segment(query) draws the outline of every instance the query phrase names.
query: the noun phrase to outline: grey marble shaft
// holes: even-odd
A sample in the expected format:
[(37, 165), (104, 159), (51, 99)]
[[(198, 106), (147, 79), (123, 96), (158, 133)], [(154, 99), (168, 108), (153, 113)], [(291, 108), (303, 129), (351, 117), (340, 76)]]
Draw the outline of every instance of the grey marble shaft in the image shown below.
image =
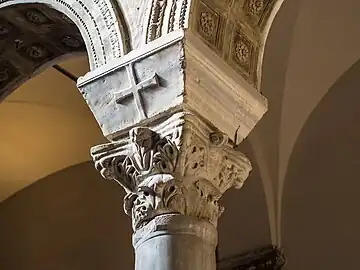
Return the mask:
[(216, 270), (216, 264), (215, 251), (217, 243), (217, 231), (215, 227), (206, 221), (191, 217), (180, 215), (163, 215), (155, 218), (143, 228), (134, 233), (133, 240), (135, 251), (136, 270)]

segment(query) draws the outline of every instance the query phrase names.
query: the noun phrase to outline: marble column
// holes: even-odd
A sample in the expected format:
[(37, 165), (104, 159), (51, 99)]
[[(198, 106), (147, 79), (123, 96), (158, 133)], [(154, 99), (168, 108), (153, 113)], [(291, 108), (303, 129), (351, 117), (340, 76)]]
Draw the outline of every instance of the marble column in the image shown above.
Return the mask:
[[(189, 1), (182, 0), (169, 6), (170, 1), (153, 1), (154, 5), (149, 6), (149, 19), (138, 29), (147, 29), (145, 43), (132, 39), (135, 47), (126, 55), (103, 66), (79, 79), (78, 86), (110, 143), (93, 147), (91, 151), (96, 168), (105, 179), (116, 182), (123, 187), (127, 194), (124, 199), (124, 210), (132, 218), (133, 242), (136, 258), (136, 270), (212, 270), (216, 270), (215, 251), (217, 244), (217, 222), (224, 209), (219, 203), (221, 196), (232, 187), (241, 188), (251, 169), (250, 161), (236, 147), (252, 130), (267, 110), (267, 101), (255, 87), (256, 60), (248, 54), (257, 50), (243, 49), (246, 43), (240, 41), (237, 29), (233, 28), (234, 35), (227, 36), (234, 45), (234, 50), (221, 54), (208, 44), (196, 27), (197, 19), (200, 15), (200, 26), (215, 26), (206, 29), (215, 31), (216, 16), (198, 1), (194, 1), (192, 8)], [(238, 56), (245, 61), (255, 61), (254, 63), (242, 63), (237, 67), (252, 67), (251, 72), (241, 73), (228, 60)], [(193, 27), (186, 28), (191, 20)], [(140, 34), (131, 36), (139, 39)]]
[(176, 270), (197, 269), (216, 270), (215, 253), (217, 242), (217, 228), (218, 219), (223, 211), (223, 207), (219, 204), (219, 200), (225, 191), (232, 187), (241, 188), (251, 169), (250, 161), (240, 152), (236, 151), (226, 135), (188, 111), (181, 111), (168, 116), (153, 123), (132, 129), (115, 142), (92, 148), (92, 154), (97, 168), (104, 178), (118, 182), (125, 190), (127, 194), (124, 200), (124, 208), (126, 213), (131, 216), (134, 231), (133, 240), (136, 256), (136, 270), (154, 269), (161, 270)]

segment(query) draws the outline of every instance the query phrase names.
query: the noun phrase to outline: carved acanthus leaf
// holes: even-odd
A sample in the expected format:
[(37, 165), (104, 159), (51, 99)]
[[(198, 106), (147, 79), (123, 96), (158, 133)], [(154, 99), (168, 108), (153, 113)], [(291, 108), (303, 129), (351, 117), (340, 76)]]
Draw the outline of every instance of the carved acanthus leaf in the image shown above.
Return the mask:
[(92, 153), (96, 167), (105, 179), (114, 180), (123, 186), (127, 193), (124, 202), (125, 213), (132, 215), (134, 231), (138, 229), (156, 216), (168, 213), (177, 213), (196, 217), (207, 220), (216, 226), (218, 218), (224, 210), (218, 202), (224, 192), (233, 186), (241, 188), (251, 169), (250, 163), (245, 156), (229, 147), (228, 140), (225, 135), (214, 130), (194, 116), (179, 112), (159, 125), (151, 128), (147, 127), (138, 127), (131, 130), (128, 137), (116, 142), (105, 145), (94, 147)]

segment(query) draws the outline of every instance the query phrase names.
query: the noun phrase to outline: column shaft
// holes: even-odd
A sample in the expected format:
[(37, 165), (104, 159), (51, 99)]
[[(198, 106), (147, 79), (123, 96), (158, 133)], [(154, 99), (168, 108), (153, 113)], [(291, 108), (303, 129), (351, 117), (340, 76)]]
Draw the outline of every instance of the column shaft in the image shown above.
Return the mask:
[(151, 269), (162, 270), (215, 270), (216, 266), (215, 251), (217, 239), (217, 231), (215, 227), (208, 222), (200, 220), (196, 218), (180, 215), (170, 215), (157, 216), (145, 227), (134, 234), (134, 243), (136, 263), (135, 270), (147, 270)]

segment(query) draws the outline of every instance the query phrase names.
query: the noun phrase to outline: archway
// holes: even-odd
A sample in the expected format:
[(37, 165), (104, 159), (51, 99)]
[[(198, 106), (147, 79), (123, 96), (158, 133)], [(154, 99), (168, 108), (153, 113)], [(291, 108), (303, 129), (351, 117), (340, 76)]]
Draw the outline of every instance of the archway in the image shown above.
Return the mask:
[[(95, 144), (106, 141), (92, 113), (76, 87), (76, 83), (63, 75), (53, 68), (48, 68), (41, 73), (25, 82), (3, 101), (0, 105), (0, 122), (2, 126), (0, 137), (0, 157), (2, 161), (0, 165), (0, 202), (9, 196), (31, 184), (35, 181), (55, 172), (78, 163), (90, 160), (89, 149)], [(83, 55), (60, 62), (59, 65), (76, 76), (86, 73), (89, 69), (87, 56)]]
[[(123, 55), (127, 49), (123, 42), (123, 20), (119, 6), (107, 0), (101, 1), (84, 1), (77, 0), (72, 2), (47, 0), (31, 1), (0, 1), (0, 102), (30, 79), (41, 73), (54, 64), (80, 56), (89, 63), (89, 69), (85, 63), (76, 76), (81, 76), (90, 70), (94, 70)], [(90, 126), (94, 126), (88, 115), (88, 109), (84, 109), (85, 103), (78, 92), (74, 83), (68, 84), (53, 85), (59, 82), (56, 74), (46, 72), (55, 78), (43, 80), (44, 76), (31, 83), (33, 88), (47, 88), (41, 95), (38, 90), (34, 90), (32, 99), (30, 93), (18, 96), (1, 104), (2, 124), (8, 127), (3, 133), (3, 138), (1, 154), (4, 159), (9, 162), (18, 154), (22, 156), (31, 155), (35, 152), (39, 156), (53, 155), (48, 150), (53, 148), (48, 142), (59, 136), (65, 141), (69, 142), (70, 134), (76, 138), (76, 121), (80, 123), (91, 122)], [(10, 173), (14, 166), (9, 166), (9, 170), (3, 170), (2, 183), (5, 189), (0, 197), (3, 199), (37, 179), (76, 162), (84, 161), (84, 157), (72, 161), (59, 163), (55, 162), (47, 169), (36, 172), (35, 165), (30, 163), (44, 162), (44, 159), (28, 158), (22, 157), (25, 164), (24, 170), (30, 170), (27, 178), (20, 174)], [(59, 92), (67, 92), (59, 86), (70, 88), (78, 97), (68, 94), (70, 108), (66, 106), (66, 93), (59, 97)], [(23, 178), (22, 183), (15, 187), (7, 188), (11, 180)], [(87, 142), (86, 156), (90, 159), (87, 149), (98, 141)], [(60, 150), (61, 160), (66, 160), (69, 155)], [(71, 105), (78, 104), (79, 110), (71, 110)], [(65, 116), (71, 112), (76, 113), (75, 117)], [(53, 121), (58, 122), (58, 127), (54, 129)], [(71, 133), (67, 128), (73, 121)], [(28, 137), (22, 138), (26, 128)], [(75, 120), (81, 116), (84, 121)], [(21, 154), (21, 146), (26, 154)], [(61, 98), (63, 103), (54, 100)], [(51, 91), (59, 91), (51, 95)], [(35, 107), (29, 111), (30, 106)], [(39, 95), (45, 97), (39, 99)]]
[(79, 0), (74, 1), (70, 4), (65, 1), (57, 0), (40, 0), (35, 2), (28, 0), (22, 1), (3, 1), (0, 5), (0, 44), (2, 52), (0, 60), (0, 99), (3, 99), (22, 83), (28, 79), (61, 59), (67, 58), (75, 54), (87, 52), (89, 57), (90, 71), (95, 69), (114, 59), (121, 57), (128, 50), (123, 42), (123, 24), (120, 8), (107, 0), (99, 1), (88, 1), (84, 2)]
[[(351, 1), (346, 5), (339, 5), (335, 2), (323, 1), (308, 1), (286, 0), (279, 9), (273, 22), (269, 21), (270, 32), (265, 44), (264, 60), (262, 64), (263, 73), (260, 89), (269, 100), (269, 111), (250, 136), (255, 151), (263, 160), (263, 165), (261, 169), (265, 183), (273, 189), (273, 199), (271, 203), (275, 204), (277, 235), (276, 243), (281, 245), (281, 213), (283, 188), (289, 159), (292, 154), (293, 147), (302, 128), (311, 113), (337, 79), (351, 66), (359, 59), (359, 21), (355, 11), (359, 6), (359, 2)], [(339, 21), (331, 20), (335, 16), (339, 17)], [(338, 33), (335, 39), (333, 33)]]
[(359, 60), (331, 87), (326, 95), (312, 113), (304, 126), (298, 138), (291, 156), (285, 182), (282, 223), (282, 234), (283, 242), (288, 258), (288, 268), (293, 269), (357, 269), (357, 248), (360, 242), (358, 230), (360, 223), (357, 207), (360, 202), (358, 194), (359, 186), (359, 142), (360, 130), (354, 121), (360, 113), (358, 104), (360, 99), (358, 88), (359, 84), (360, 62)]

